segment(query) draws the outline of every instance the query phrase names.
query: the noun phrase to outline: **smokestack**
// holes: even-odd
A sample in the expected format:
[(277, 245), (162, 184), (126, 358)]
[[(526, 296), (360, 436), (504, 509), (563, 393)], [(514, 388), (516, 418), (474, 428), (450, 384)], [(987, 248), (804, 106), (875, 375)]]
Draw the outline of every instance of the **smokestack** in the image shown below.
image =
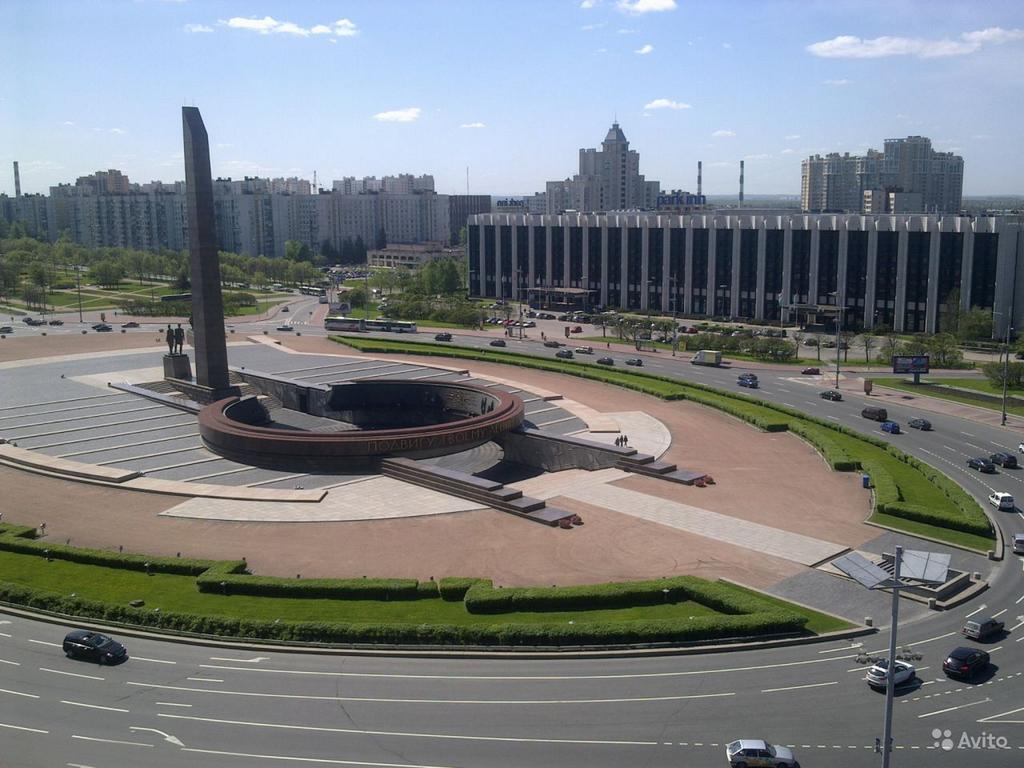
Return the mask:
[(739, 191), (739, 207), (742, 208), (744, 200), (744, 162), (742, 159), (740, 162)]
[(697, 168), (697, 195), (699, 199), (702, 194), (702, 161), (698, 161)]
[(21, 194), (20, 177), (18, 161), (14, 161), (13, 164), (14, 175), (15, 189), (15, 197), (18, 198), (22, 195)]

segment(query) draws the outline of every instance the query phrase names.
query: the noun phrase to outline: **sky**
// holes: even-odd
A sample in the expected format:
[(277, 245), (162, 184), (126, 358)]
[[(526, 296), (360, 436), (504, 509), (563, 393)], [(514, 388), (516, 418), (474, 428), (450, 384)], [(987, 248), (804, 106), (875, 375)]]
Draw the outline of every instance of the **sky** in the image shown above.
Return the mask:
[(210, 136), (213, 172), (221, 176), (298, 176), (311, 179), (315, 170), (322, 187), (343, 176), (433, 173), (438, 193), (466, 193), (483, 194), (530, 194), (578, 171), (578, 148), (598, 146), (615, 118), (640, 156), (641, 172), (667, 189), (695, 190), (696, 162), (703, 159), (705, 194), (735, 194), (739, 159), (746, 159), (746, 194), (800, 194), (800, 160), (813, 153), (879, 150), (886, 138), (924, 134), (940, 149), (965, 157), (964, 194), (1024, 194), (1024, 4), (1018, 0), (886, 0), (374, 0), (343, 2), (304, 0), (1, 0), (0, 25), (0, 193), (13, 194), (12, 159), (20, 162), (23, 192), (34, 193), (100, 169), (119, 168), (134, 182), (183, 180), (180, 105), (199, 106)]

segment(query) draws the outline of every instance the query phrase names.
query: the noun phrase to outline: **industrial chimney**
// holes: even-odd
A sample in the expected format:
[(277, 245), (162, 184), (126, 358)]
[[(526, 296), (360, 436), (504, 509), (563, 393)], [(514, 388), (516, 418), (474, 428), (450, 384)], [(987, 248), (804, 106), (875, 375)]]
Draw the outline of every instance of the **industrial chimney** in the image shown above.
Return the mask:
[(697, 193), (698, 199), (702, 196), (702, 161), (698, 161), (697, 174)]
[(744, 162), (742, 159), (740, 162), (739, 191), (739, 207), (742, 208), (744, 200)]
[(15, 191), (15, 197), (18, 198), (21, 196), (20, 178), (19, 167), (18, 161), (14, 161), (13, 164), (14, 175)]

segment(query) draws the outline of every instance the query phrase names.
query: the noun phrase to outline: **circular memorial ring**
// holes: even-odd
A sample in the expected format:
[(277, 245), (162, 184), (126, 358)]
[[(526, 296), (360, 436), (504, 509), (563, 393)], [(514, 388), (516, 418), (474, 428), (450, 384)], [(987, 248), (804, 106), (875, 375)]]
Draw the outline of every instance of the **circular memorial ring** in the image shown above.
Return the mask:
[[(231, 460), (260, 467), (312, 470), (344, 471), (348, 467), (362, 467), (390, 456), (421, 458), (458, 452), (477, 446), (518, 427), (524, 419), (525, 410), (522, 400), (511, 393), (459, 383), (434, 383), (399, 380), (376, 380), (333, 385), (326, 396), (337, 408), (353, 407), (352, 402), (367, 402), (395, 423), (423, 421), (432, 412), (438, 413), (437, 403), (446, 403), (449, 417), (452, 411), (467, 415), (439, 422), (377, 429), (364, 427), (341, 431), (320, 432), (279, 425), (259, 425), (245, 422), (246, 398), (230, 397), (205, 406), (197, 416), (201, 438), (211, 451)], [(434, 404), (420, 408), (419, 403)]]

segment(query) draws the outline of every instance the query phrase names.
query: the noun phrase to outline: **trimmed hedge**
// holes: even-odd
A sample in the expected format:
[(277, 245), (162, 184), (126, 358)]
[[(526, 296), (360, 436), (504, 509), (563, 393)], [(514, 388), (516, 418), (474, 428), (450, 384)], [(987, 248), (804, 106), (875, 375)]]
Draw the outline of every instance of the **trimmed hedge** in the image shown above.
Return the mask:
[(251, 621), (199, 615), (166, 613), (68, 597), (0, 582), (0, 601), (80, 617), (191, 633), (282, 641), (323, 643), (544, 646), (656, 643), (739, 638), (772, 634), (794, 634), (803, 630), (806, 617), (779, 611), (673, 620), (616, 622), (465, 625), (328, 623)]
[(488, 587), (492, 587), (492, 581), (488, 579), (478, 578), (444, 577), (439, 581), (439, 593), (441, 598), (447, 601), (453, 602), (462, 601), (469, 589), (477, 585), (484, 585)]
[[(215, 565), (221, 565), (221, 561), (215, 561), (185, 558), (152, 557), (136, 554), (111, 552), (103, 550), (81, 548), (34, 539), (36, 529), (19, 527), (17, 531), (5, 530), (0, 532), (0, 550), (32, 555), (85, 564), (139, 571), (149, 571), (155, 573), (198, 576)], [(232, 562), (234, 566), (245, 566), (244, 561)]]
[(199, 592), (274, 597), (320, 599), (377, 600), (411, 600), (429, 597), (437, 597), (437, 587), (431, 583), (428, 589), (421, 591), (419, 582), (414, 579), (295, 579), (224, 572), (218, 569), (211, 569), (195, 579)]
[(753, 614), (762, 612), (779, 613), (778, 608), (760, 600), (756, 596), (737, 593), (726, 585), (713, 583), (689, 576), (680, 576), (666, 579), (560, 587), (507, 588), (495, 589), (489, 583), (479, 583), (469, 589), (465, 596), (466, 610), (471, 613), (484, 614), (516, 612), (589, 610), (617, 608), (692, 600), (724, 614)]

